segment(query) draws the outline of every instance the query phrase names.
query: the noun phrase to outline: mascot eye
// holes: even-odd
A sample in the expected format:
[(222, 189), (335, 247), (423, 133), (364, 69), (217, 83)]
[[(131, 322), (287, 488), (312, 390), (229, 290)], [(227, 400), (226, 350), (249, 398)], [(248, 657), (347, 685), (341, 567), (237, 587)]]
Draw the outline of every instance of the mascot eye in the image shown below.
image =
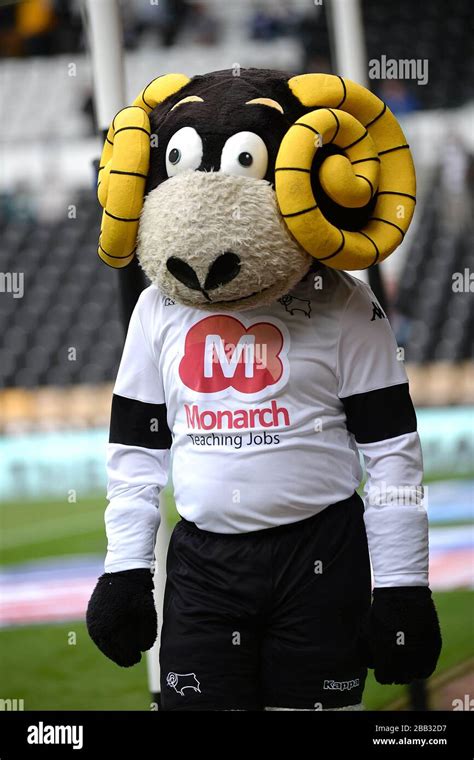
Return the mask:
[(166, 152), (166, 168), (168, 177), (174, 176), (186, 170), (196, 170), (200, 165), (202, 161), (203, 151), (203, 146), (201, 138), (195, 129), (190, 127), (183, 127), (176, 132), (169, 141)]
[(247, 152), (243, 152), (239, 154), (238, 160), (241, 165), (245, 167), (251, 166), (253, 162), (253, 158), (251, 154)]
[(268, 163), (268, 152), (265, 144), (261, 137), (252, 132), (243, 131), (235, 134), (228, 139), (225, 144), (222, 151), (220, 170), (225, 173), (255, 178), (256, 179), (263, 179), (267, 171)]
[(170, 163), (174, 165), (178, 163), (181, 157), (181, 152), (178, 148), (174, 148), (170, 151), (169, 155), (169, 159)]

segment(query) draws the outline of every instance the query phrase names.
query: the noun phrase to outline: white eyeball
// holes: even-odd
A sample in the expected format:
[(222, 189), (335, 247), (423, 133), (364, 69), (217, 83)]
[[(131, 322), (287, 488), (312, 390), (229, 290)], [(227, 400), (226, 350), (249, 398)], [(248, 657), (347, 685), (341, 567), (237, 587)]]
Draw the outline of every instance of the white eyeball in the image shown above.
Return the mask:
[(200, 165), (202, 161), (203, 149), (202, 139), (194, 128), (190, 127), (183, 127), (176, 132), (171, 138), (166, 149), (166, 170), (169, 178), (187, 170), (196, 170)]
[(227, 174), (251, 177), (257, 179), (263, 179), (267, 171), (268, 163), (268, 152), (265, 144), (261, 137), (252, 132), (242, 131), (231, 136), (226, 142), (222, 150), (220, 171)]

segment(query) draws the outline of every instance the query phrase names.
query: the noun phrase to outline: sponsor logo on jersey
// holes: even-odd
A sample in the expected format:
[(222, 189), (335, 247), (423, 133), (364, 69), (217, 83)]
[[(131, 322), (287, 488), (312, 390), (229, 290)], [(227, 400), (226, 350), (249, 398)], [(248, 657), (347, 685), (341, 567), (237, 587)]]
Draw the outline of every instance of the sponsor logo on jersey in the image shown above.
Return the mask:
[(228, 409), (209, 409), (201, 410), (197, 404), (190, 405), (185, 404), (186, 421), (189, 428), (195, 430), (236, 430), (269, 428), (290, 425), (290, 418), (288, 409), (282, 405), (278, 405), (274, 398), (267, 407), (257, 407), (245, 409), (239, 409), (232, 411)]
[(241, 320), (229, 315), (213, 315), (196, 322), (188, 331), (185, 338), (183, 355), (179, 365), (179, 376), (183, 384), (189, 389), (206, 397), (220, 398), (230, 394), (242, 399), (249, 400), (262, 398), (281, 389), (288, 382), (289, 368), (287, 356), (289, 345), (289, 337), (286, 327), (276, 318), (261, 318), (245, 326)]

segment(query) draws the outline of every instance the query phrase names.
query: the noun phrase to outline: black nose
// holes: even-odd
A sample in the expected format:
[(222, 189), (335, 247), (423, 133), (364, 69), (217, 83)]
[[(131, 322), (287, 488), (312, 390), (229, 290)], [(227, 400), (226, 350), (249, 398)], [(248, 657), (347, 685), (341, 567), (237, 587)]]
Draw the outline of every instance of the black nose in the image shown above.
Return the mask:
[(167, 260), (166, 264), (168, 271), (178, 280), (191, 289), (201, 291), (201, 286), (194, 270), (189, 264), (178, 257), (171, 257)]
[(234, 252), (225, 252), (217, 257), (210, 266), (205, 280), (204, 289), (206, 291), (212, 290), (233, 280), (240, 273), (240, 258)]
[(240, 258), (234, 252), (225, 252), (217, 257), (210, 266), (205, 280), (204, 287), (202, 287), (195, 271), (188, 263), (178, 257), (171, 257), (167, 260), (166, 265), (169, 272), (177, 279), (189, 288), (193, 290), (198, 290), (202, 292), (206, 295), (207, 291), (215, 289), (233, 280), (240, 273)]

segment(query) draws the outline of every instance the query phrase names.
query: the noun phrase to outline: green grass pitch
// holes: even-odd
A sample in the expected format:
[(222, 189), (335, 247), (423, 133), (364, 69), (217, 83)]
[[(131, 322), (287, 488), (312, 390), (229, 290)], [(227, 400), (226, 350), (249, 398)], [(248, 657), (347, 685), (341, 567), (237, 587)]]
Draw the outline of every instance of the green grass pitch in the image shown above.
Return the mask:
[[(69, 710), (76, 709), (105, 710), (150, 710), (151, 706), (148, 692), (145, 662), (131, 669), (120, 669), (100, 654), (89, 639), (83, 621), (54, 625), (40, 625), (0, 630), (0, 681), (2, 698), (23, 699), (25, 709)], [(77, 503), (46, 501), (0, 504), (0, 564), (5, 565), (48, 557), (75, 554), (105, 554), (105, 541), (103, 517), (105, 498), (83, 498), (78, 497)], [(463, 590), (435, 594), (443, 633), (444, 647), (436, 674), (442, 673), (473, 656), (474, 624), (472, 612), (474, 592)], [(405, 687), (379, 686), (370, 673), (363, 701), (368, 709), (380, 709), (405, 693)], [(171, 497), (167, 497), (166, 508), (172, 512), (173, 508)]]

